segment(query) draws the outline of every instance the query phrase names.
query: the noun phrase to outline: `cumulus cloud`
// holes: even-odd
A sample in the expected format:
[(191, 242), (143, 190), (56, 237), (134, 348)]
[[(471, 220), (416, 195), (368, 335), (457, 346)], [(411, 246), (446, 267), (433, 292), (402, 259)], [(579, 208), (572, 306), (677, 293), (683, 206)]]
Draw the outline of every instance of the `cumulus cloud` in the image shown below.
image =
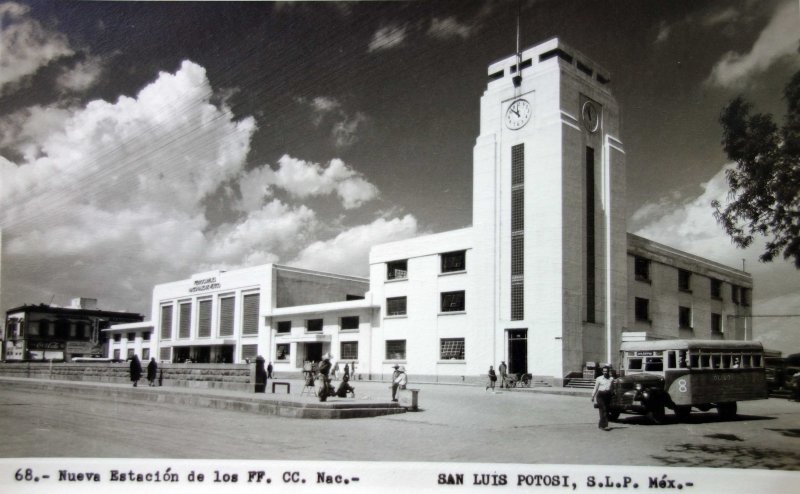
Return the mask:
[(310, 108), (312, 112), (311, 117), (312, 123), (318, 127), (327, 119), (330, 124), (332, 120), (331, 134), (334, 145), (339, 148), (349, 147), (359, 141), (359, 132), (370, 119), (362, 111), (351, 114), (343, 108), (343, 104), (334, 98), (323, 96), (317, 96), (310, 100), (302, 97), (294, 98), (297, 102)]
[(102, 73), (103, 65), (102, 60), (98, 57), (92, 57), (88, 59), (77, 63), (72, 67), (63, 70), (57, 81), (58, 86), (66, 91), (81, 92), (93, 86)]
[(368, 259), (370, 247), (377, 244), (410, 238), (418, 234), (417, 220), (410, 214), (403, 217), (391, 219), (379, 218), (367, 225), (360, 225), (349, 229), (328, 240), (314, 242), (300, 252), (290, 264), (300, 267), (330, 272), (339, 272), (350, 273), (366, 276), (368, 271)]
[(12, 2), (0, 4), (0, 24), (4, 27), (0, 38), (0, 94), (6, 93), (26, 78), (36, 73), (40, 68), (61, 57), (73, 55), (74, 51), (63, 34), (46, 29), (37, 21), (28, 17), (30, 7)]
[[(744, 258), (747, 271), (753, 274), (755, 282), (754, 300), (756, 304), (754, 313), (765, 313), (762, 304), (771, 304), (773, 299), (791, 293), (794, 307), (800, 307), (800, 301), (794, 269), (791, 264), (781, 259), (770, 263), (761, 263), (758, 259), (765, 242), (758, 238), (750, 248), (743, 250), (735, 247), (713, 217), (712, 200), (725, 201), (729, 192), (724, 169), (735, 165), (729, 165), (723, 168), (706, 183), (701, 184), (699, 194), (693, 195), (676, 193), (658, 199), (641, 207), (632, 215), (628, 230), (638, 235), (735, 268), (741, 268)], [(786, 275), (787, 270), (793, 273), (790, 277)]]
[(56, 107), (47, 107), (36, 105), (18, 111), (12, 114), (0, 118), (0, 149), (7, 149), (15, 152), (23, 157), (24, 161), (31, 162), (41, 155), (42, 151), (41, 144), (45, 141), (47, 136), (63, 127), (65, 121), (71, 116), (72, 112), (68, 109)]
[(727, 52), (714, 66), (707, 80), (707, 84), (723, 87), (739, 87), (745, 85), (750, 78), (763, 72), (780, 60), (797, 55), (798, 48), (800, 44), (800, 30), (798, 30), (798, 6), (796, 2), (786, 2), (779, 5), (772, 17), (751, 48), (748, 53)]
[(455, 18), (451, 16), (442, 19), (438, 18), (433, 18), (429, 29), (428, 34), (436, 38), (444, 39), (457, 38), (466, 39), (473, 33), (473, 26), (467, 24), (461, 23)]
[(352, 117), (344, 116), (344, 119), (334, 124), (332, 131), (332, 133), (336, 147), (346, 147), (351, 146), (357, 142), (359, 138), (358, 130), (368, 119), (364, 113), (357, 112)]
[(382, 27), (375, 32), (368, 46), (368, 52), (382, 51), (402, 45), (408, 33), (408, 27), (405, 25), (398, 25), (394, 24), (392, 25)]

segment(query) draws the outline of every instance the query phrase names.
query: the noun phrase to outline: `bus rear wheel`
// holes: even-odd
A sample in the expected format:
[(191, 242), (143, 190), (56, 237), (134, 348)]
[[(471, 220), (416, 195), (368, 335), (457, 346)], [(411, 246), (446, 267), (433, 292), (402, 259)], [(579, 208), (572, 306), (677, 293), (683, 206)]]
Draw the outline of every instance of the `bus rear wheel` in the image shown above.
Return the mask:
[(691, 411), (691, 406), (684, 406), (678, 405), (674, 407), (674, 412), (679, 421), (686, 421), (690, 417)]
[(737, 402), (726, 402), (718, 404), (717, 409), (719, 417), (724, 420), (730, 420), (736, 417), (737, 413)]

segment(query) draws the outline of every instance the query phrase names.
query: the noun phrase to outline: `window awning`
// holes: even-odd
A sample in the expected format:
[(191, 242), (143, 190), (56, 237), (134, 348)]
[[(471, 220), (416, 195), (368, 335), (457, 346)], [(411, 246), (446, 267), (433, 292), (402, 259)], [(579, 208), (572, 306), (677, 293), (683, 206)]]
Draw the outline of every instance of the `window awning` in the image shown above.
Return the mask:
[(221, 340), (203, 340), (205, 341), (192, 340), (168, 342), (162, 342), (160, 346), (163, 348), (172, 347), (209, 347), (226, 345), (227, 346), (236, 346), (236, 339), (223, 339)]

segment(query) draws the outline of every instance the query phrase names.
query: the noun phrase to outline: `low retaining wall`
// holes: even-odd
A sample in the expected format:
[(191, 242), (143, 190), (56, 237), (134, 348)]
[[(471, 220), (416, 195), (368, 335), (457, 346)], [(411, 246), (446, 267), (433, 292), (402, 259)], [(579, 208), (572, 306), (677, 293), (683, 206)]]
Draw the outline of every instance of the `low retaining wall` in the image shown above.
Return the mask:
[[(212, 389), (225, 389), (245, 391), (252, 390), (255, 380), (255, 364), (177, 364), (163, 363), (158, 366), (157, 382), (160, 378), (163, 386), (176, 386)], [(26, 362), (22, 363), (0, 363), (0, 375), (10, 377), (97, 382), (130, 383), (129, 363), (109, 363), (105, 362), (87, 363), (65, 363)], [(140, 383), (146, 384), (147, 362), (142, 362), (142, 379)]]

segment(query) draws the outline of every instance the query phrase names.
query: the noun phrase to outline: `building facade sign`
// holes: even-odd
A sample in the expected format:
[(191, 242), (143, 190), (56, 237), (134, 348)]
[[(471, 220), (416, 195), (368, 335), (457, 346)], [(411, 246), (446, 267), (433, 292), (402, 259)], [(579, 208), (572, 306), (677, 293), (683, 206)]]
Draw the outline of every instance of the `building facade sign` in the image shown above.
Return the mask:
[(219, 289), (221, 288), (221, 283), (219, 283), (217, 277), (210, 277), (206, 278), (193, 280), (193, 286), (189, 289), (189, 293), (195, 293), (202, 292)]

